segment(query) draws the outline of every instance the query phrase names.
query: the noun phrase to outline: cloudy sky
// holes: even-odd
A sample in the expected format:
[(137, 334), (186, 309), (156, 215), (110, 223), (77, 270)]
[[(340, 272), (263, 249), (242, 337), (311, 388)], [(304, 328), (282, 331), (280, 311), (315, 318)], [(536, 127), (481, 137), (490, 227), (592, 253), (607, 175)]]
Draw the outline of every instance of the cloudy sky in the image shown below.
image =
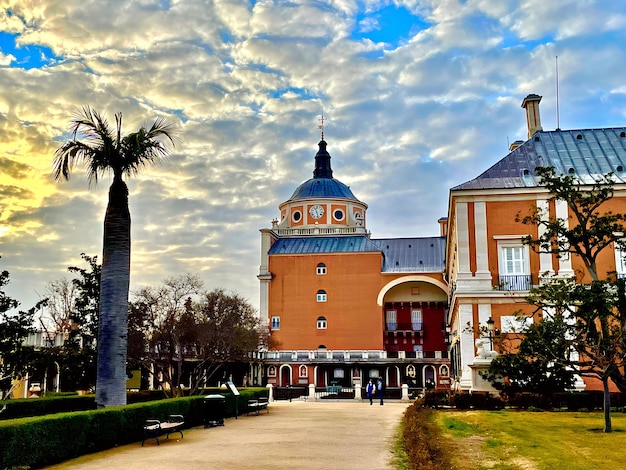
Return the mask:
[(56, 183), (51, 179), (51, 162), (77, 108), (87, 104), (110, 117), (122, 111), (126, 133), (162, 115), (180, 127), (180, 141), (167, 161), (129, 180), (133, 240), (131, 289), (158, 284), (164, 277), (196, 272), (208, 288), (221, 287), (239, 292), (258, 308), (259, 231), (278, 216), (278, 207), (300, 183), (311, 177), (320, 134), (319, 117), (326, 116), (325, 132), (335, 177), (350, 186), (357, 198), (368, 204), (368, 227), (374, 238), (438, 235), (437, 219), (447, 215), (448, 188), (474, 177), (507, 154), (508, 143), (527, 136), (522, 100), (529, 92), (542, 95), (541, 111), (544, 130), (557, 127), (556, 66), (558, 56), (560, 128), (569, 129), (626, 126), (626, 0), (302, 0), (282, 1), (260, 0), (0, 0), (0, 270), (9, 270), (12, 282), (5, 290), (28, 309), (43, 295), (47, 282), (67, 276), (67, 265), (84, 266), (79, 253), (101, 256), (102, 226), (109, 180), (90, 190), (83, 168), (76, 167), (70, 182)]

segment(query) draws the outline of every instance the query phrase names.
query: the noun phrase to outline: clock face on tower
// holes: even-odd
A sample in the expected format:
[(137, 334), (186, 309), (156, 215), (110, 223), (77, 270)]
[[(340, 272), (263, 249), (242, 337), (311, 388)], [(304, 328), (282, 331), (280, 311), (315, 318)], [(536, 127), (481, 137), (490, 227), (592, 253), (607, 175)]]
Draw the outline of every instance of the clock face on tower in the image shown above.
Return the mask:
[(318, 219), (322, 217), (324, 213), (324, 208), (320, 205), (316, 204), (309, 209), (309, 212), (312, 218), (317, 219)]

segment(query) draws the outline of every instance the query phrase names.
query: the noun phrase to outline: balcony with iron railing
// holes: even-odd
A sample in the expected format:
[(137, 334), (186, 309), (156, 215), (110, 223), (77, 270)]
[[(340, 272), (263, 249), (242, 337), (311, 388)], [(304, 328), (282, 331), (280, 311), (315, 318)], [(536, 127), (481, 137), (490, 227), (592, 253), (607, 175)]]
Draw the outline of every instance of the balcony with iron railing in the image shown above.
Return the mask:
[(386, 331), (410, 331), (421, 332), (423, 329), (423, 322), (402, 322), (398, 323), (390, 322), (386, 322)]
[(495, 286), (497, 290), (502, 291), (529, 291), (532, 287), (532, 276), (529, 274), (525, 274), (523, 275), (499, 275), (498, 280), (498, 284), (499, 285)]

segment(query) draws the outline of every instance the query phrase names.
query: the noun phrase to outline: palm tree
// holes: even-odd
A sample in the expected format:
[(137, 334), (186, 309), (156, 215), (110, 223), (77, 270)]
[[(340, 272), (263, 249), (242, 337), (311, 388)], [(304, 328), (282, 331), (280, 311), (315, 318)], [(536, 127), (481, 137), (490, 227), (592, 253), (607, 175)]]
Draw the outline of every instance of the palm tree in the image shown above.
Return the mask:
[(126, 364), (128, 323), (127, 319), (130, 276), (130, 214), (128, 204), (128, 188), (122, 176), (130, 177), (147, 165), (164, 159), (169, 153), (167, 140), (174, 144), (175, 128), (163, 118), (158, 118), (149, 129), (141, 127), (138, 131), (121, 137), (122, 113), (115, 114), (116, 128), (112, 130), (105, 116), (88, 107), (83, 107), (71, 122), (72, 139), (64, 143), (56, 150), (53, 165), (54, 180), (68, 179), (75, 163), (84, 163), (87, 168), (87, 175), (90, 187), (94, 186), (103, 173), (113, 173), (113, 180), (109, 190), (109, 198), (104, 221), (103, 251), (100, 296), (96, 393), (96, 402), (99, 407), (126, 405)]

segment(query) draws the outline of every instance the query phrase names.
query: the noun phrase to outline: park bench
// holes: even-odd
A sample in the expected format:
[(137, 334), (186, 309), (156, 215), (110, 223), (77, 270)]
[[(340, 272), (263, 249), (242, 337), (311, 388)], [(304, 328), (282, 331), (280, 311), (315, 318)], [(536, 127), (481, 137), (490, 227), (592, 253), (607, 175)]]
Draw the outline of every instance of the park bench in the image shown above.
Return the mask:
[(259, 415), (260, 411), (264, 409), (269, 413), (268, 405), (270, 400), (266, 397), (261, 397), (257, 399), (248, 399), (247, 412), (248, 416), (252, 412), (256, 412), (256, 415)]
[(142, 442), (142, 447), (146, 439), (155, 438), (158, 446), (159, 444), (159, 436), (165, 434), (168, 440), (171, 433), (180, 433), (181, 438), (183, 438), (182, 428), (184, 424), (184, 417), (181, 415), (170, 415), (169, 420), (164, 422), (154, 419), (150, 419), (146, 420), (143, 427), (144, 435)]

